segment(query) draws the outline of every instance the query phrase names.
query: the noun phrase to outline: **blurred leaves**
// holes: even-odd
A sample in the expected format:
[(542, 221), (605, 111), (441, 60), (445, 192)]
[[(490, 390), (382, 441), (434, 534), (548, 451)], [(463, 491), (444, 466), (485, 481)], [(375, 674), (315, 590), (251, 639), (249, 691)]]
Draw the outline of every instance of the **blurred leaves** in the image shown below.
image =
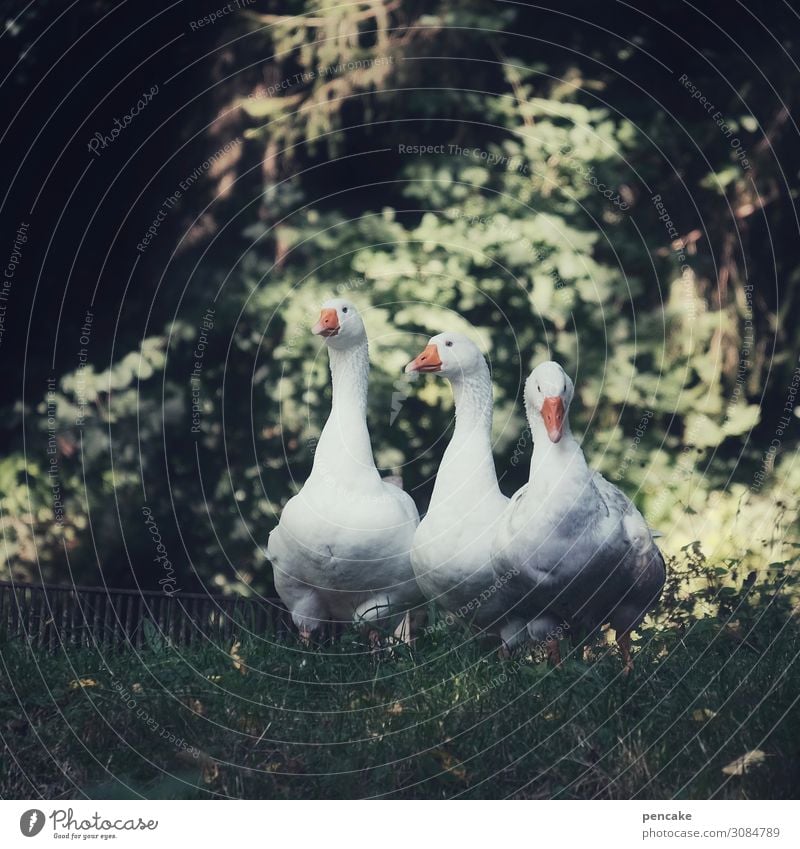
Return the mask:
[[(743, 108), (738, 91), (714, 89), (718, 107), (746, 141), (755, 172), (745, 173), (707, 115), (692, 117), (693, 99), (679, 90), (680, 133), (665, 109), (643, 109), (643, 93), (625, 88), (625, 78), (639, 79), (646, 52), (598, 43), (578, 27), (560, 33), (561, 42), (577, 49), (553, 53), (508, 34), (516, 28), (546, 39), (559, 25), (539, 13), (477, 1), (455, 6), (386, 2), (351, 5), (296, 3), (291, 16), (254, 11), (230, 16), (229, 26), (249, 34), (225, 48), (256, 76), (241, 75), (225, 114), (248, 139), (240, 167), (260, 166), (262, 192), (253, 205), (245, 187), (232, 189), (239, 214), (226, 232), (234, 259), (192, 256), (191, 295), (178, 266), (165, 275), (164, 290), (182, 305), (176, 320), (157, 312), (139, 344), (62, 376), (49, 401), (42, 396), (26, 412), (27, 443), (0, 459), (0, 518), (5, 539), (3, 576), (55, 578), (68, 568), (76, 579), (153, 587), (162, 576), (139, 511), (147, 499), (173, 566), (186, 581), (242, 593), (272, 590), (263, 547), (284, 503), (306, 480), (331, 398), (326, 355), (308, 331), (320, 302), (338, 293), (358, 303), (371, 336), (370, 430), (382, 473), (399, 475), (424, 511), (453, 415), (450, 390), (439, 380), (399, 383), (402, 367), (431, 335), (448, 327), (468, 333), (488, 355), (495, 385), (495, 454), (502, 487), (509, 495), (527, 480), (527, 462), (509, 462), (526, 424), (519, 389), (533, 363), (555, 356), (576, 380), (573, 426), (594, 465), (622, 487), (665, 534), (661, 542), (669, 554), (698, 538), (715, 557), (746, 556), (761, 582), (764, 562), (785, 560), (785, 544), (794, 537), (800, 487), (795, 416), (775, 455), (764, 458), (795, 362), (786, 338), (772, 361), (769, 343), (793, 323), (799, 299), (790, 300), (782, 316), (762, 291), (746, 295), (742, 258), (722, 247), (742, 240), (752, 280), (780, 279), (800, 287), (796, 261), (759, 252), (771, 240), (747, 235), (756, 215), (731, 220), (730, 209), (756, 208), (750, 177), (772, 179), (776, 168), (754, 135), (770, 122)], [(53, 492), (47, 475), (50, 411), (59, 437), (58, 481), (65, 506), (63, 525), (54, 525)], [(196, 356), (202, 317), (211, 304), (216, 312), (202, 358)], [(657, 193), (680, 234), (668, 233), (651, 199)], [(444, 153), (401, 154), (400, 145), (437, 144)], [(771, 141), (786, 158), (793, 150), (775, 129)], [(684, 127), (704, 153), (686, 144)]]
[(722, 768), (723, 774), (731, 776), (741, 776), (764, 763), (766, 756), (764, 752), (758, 749), (756, 749), (746, 753)]

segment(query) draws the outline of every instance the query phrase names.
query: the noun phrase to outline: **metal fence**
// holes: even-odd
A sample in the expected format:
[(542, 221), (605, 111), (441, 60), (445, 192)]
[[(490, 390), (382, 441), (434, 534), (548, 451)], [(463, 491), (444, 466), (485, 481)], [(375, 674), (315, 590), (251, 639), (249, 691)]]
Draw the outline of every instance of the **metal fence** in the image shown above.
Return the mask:
[(10, 639), (21, 639), (33, 646), (51, 651), (66, 646), (105, 647), (141, 647), (154, 641), (162, 641), (177, 645), (189, 645), (201, 642), (225, 644), (248, 633), (273, 639), (285, 638), (293, 628), (288, 612), (278, 599), (253, 599), (197, 593), (166, 594), (158, 590), (125, 590), (65, 585), (40, 585), (0, 581), (0, 635)]

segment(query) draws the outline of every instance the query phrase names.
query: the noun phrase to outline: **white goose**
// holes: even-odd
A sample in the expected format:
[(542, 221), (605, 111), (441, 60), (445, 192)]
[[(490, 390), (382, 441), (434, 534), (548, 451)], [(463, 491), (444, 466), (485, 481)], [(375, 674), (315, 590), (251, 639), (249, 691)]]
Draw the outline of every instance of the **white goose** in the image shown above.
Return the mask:
[(312, 471), (301, 491), (286, 504), (278, 526), (270, 533), (267, 554), (274, 567), (275, 586), (305, 641), (326, 621), (354, 621), (364, 624), (379, 623), (394, 628), (408, 609), (422, 601), (410, 562), (411, 544), (419, 519), (413, 499), (398, 487), (382, 480), (375, 465), (366, 420), (369, 359), (366, 331), (356, 308), (347, 300), (337, 298), (327, 301), (312, 332), (323, 337), (328, 349), (333, 386), (332, 409), (316, 448)]
[(405, 373), (435, 373), (449, 379), (454, 396), (456, 421), (454, 434), (444, 453), (437, 475), (429, 508), (414, 536), (412, 562), (418, 585), (426, 597), (451, 612), (501, 637), (505, 646), (511, 648), (525, 633), (525, 622), (519, 619), (507, 620), (504, 615), (509, 606), (506, 596), (507, 576), (493, 574), (490, 551), (497, 521), (507, 506), (509, 499), (500, 492), (492, 452), (491, 432), (493, 403), (491, 378), (484, 358), (477, 346), (462, 333), (448, 332), (432, 337), (424, 351), (406, 366)]
[(608, 622), (615, 631), (627, 674), (632, 668), (630, 634), (658, 599), (665, 580), (665, 563), (641, 514), (621, 491), (587, 466), (582, 450), (571, 432), (567, 415), (574, 391), (572, 382), (559, 365), (549, 361), (536, 367), (525, 384), (524, 397), (534, 443), (529, 484), (516, 493), (499, 523), (492, 558), (497, 575), (518, 571), (511, 583), (513, 592), (521, 599), (518, 609), (529, 620), (528, 631), (533, 639), (548, 640), (552, 659), (558, 662), (557, 644), (551, 637), (564, 621), (577, 633), (591, 634)]

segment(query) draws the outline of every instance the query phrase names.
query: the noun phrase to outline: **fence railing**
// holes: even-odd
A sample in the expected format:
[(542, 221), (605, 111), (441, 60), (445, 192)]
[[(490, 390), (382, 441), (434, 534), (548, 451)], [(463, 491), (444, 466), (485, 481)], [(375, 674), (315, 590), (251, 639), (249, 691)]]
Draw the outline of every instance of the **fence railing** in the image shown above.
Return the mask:
[(281, 639), (294, 629), (288, 613), (279, 599), (256, 599), (185, 592), (169, 595), (159, 590), (126, 590), (67, 585), (29, 584), (0, 581), (0, 635), (24, 640), (33, 646), (51, 651), (68, 646), (105, 647), (140, 647), (154, 640), (163, 640), (178, 645), (190, 645), (202, 642), (224, 644), (248, 633), (272, 639)]

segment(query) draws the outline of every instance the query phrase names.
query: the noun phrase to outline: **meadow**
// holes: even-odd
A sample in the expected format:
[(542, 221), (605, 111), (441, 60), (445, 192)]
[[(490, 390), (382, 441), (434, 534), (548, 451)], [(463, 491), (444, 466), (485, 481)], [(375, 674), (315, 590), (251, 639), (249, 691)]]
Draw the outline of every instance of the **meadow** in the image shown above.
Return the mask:
[(22, 642), (5, 638), (0, 655), (6, 684), (0, 692), (0, 727), (6, 748), (0, 778), (0, 796), (7, 798), (433, 798), (617, 799), (642, 798), (796, 798), (800, 787), (800, 753), (796, 733), (800, 692), (797, 559), (757, 573), (740, 573), (737, 562), (711, 564), (691, 547), (670, 564), (670, 577), (660, 611), (637, 635), (634, 673), (626, 677), (614, 646), (602, 642), (586, 650), (563, 640), (564, 662), (559, 669), (537, 661), (526, 649), (506, 661), (463, 626), (439, 627), (434, 617), (412, 647), (400, 643), (373, 654), (363, 636), (351, 630), (337, 641), (306, 648), (293, 637), (276, 643), (261, 635), (243, 634), (230, 645), (175, 647), (153, 630), (140, 653), (124, 646), (105, 652), (68, 648), (56, 653), (31, 652)]

